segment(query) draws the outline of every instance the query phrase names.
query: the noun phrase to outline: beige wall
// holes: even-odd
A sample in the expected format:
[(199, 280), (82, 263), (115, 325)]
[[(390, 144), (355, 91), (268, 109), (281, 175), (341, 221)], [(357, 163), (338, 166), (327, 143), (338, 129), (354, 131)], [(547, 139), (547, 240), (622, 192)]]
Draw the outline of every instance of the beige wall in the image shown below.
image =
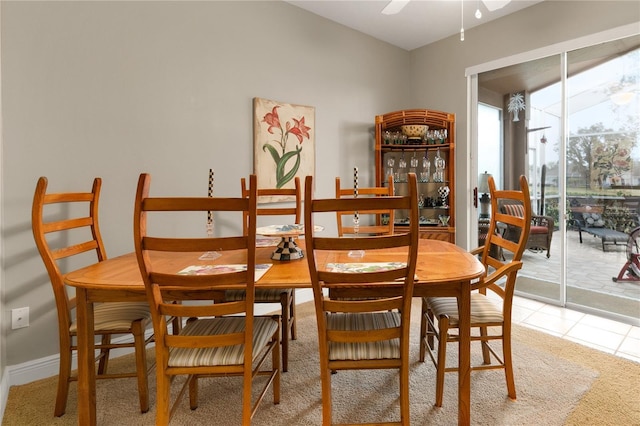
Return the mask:
[[(348, 179), (353, 166), (359, 166), (362, 181), (373, 183), (373, 121), (376, 114), (407, 108), (423, 107), (456, 113), (458, 120), (457, 183), (466, 182), (466, 117), (466, 67), (639, 19), (633, 2), (582, 5), (576, 2), (545, 2), (488, 25), (469, 30), (463, 44), (453, 37), (409, 53), (281, 2), (1, 2), (3, 150), (2, 165), (2, 311), (4, 327), (1, 340), (6, 351), (0, 369), (58, 353), (55, 308), (47, 276), (31, 237), (30, 206), (37, 177), (48, 176), (52, 190), (88, 189), (93, 176), (103, 177), (102, 228), (108, 253), (112, 257), (133, 250), (131, 222), (135, 185), (139, 172), (151, 172), (156, 191), (171, 194), (204, 194), (208, 168), (216, 169), (216, 194), (238, 194), (239, 178), (252, 172), (252, 97), (258, 97), (315, 106), (317, 193), (330, 196), (335, 175)], [(31, 326), (14, 332), (7, 327), (11, 309), (23, 306), (31, 308)], [(458, 202), (458, 224), (464, 225), (467, 208), (462, 197)]]
[[(108, 254), (112, 257), (133, 250), (132, 221), (135, 186), (140, 172), (151, 172), (155, 190), (167, 194), (206, 194), (209, 167), (216, 170), (215, 194), (238, 195), (240, 190), (239, 180), (253, 171), (252, 97), (260, 97), (315, 107), (317, 192), (326, 195), (334, 193), (334, 176), (350, 177), (354, 166), (360, 167), (361, 182), (373, 184), (373, 130), (375, 114), (404, 107), (409, 95), (407, 84), (409, 53), (281, 2), (2, 2), (2, 103), (5, 119), (3, 177), (4, 227), (4, 316), (14, 307), (30, 306), (32, 322), (28, 328), (3, 331), (7, 350), (5, 364), (9, 366), (58, 353), (55, 307), (47, 275), (33, 243), (30, 218), (31, 201), (38, 176), (48, 176), (51, 190), (89, 190), (93, 176), (103, 177), (101, 225)], [(204, 232), (204, 220), (193, 227)]]

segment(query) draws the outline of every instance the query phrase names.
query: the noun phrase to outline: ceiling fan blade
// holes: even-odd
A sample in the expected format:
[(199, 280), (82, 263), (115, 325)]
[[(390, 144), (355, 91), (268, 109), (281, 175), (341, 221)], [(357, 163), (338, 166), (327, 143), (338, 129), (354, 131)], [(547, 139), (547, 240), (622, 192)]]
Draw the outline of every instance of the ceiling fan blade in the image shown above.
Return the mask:
[(389, 15), (397, 14), (399, 12), (408, 4), (410, 0), (391, 0), (385, 7), (381, 12), (382, 14)]
[(500, 9), (507, 5), (512, 0), (481, 0), (490, 12)]

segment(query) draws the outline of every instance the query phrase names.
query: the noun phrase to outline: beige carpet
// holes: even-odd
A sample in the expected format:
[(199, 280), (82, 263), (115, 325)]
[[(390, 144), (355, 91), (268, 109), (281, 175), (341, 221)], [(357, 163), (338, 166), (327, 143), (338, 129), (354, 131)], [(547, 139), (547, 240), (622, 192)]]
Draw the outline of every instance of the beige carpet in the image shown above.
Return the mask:
[[(515, 327), (514, 332), (515, 377), (518, 399), (515, 403), (507, 398), (503, 372), (499, 371), (473, 372), (472, 377), (472, 425), (640, 425), (640, 365), (522, 327)], [(321, 421), (321, 404), (317, 354), (317, 338), (312, 303), (307, 303), (298, 307), (299, 323), (299, 338), (290, 345), (289, 373), (283, 373), (281, 403), (274, 407), (268, 396), (259, 409), (253, 425), (319, 425)], [(342, 372), (334, 376), (334, 420), (342, 422), (357, 421), (378, 421), (392, 419), (397, 415), (397, 375), (382, 371)], [(443, 408), (434, 408), (434, 368), (432, 363), (417, 363), (418, 314), (415, 316), (411, 353), (414, 360), (411, 367), (411, 420), (413, 425), (457, 425), (457, 374), (447, 374)], [(52, 418), (56, 378), (50, 378), (11, 388), (2, 425), (76, 425), (76, 386), (72, 385), (66, 414), (61, 418)], [(172, 425), (222, 425), (239, 424), (240, 383), (238, 378), (201, 380), (200, 407), (192, 412), (185, 397), (172, 421)], [(129, 379), (114, 381), (100, 381), (97, 387), (98, 423), (102, 425), (154, 425), (155, 396), (152, 392), (151, 411), (143, 415), (139, 413), (134, 381)], [(113, 361), (114, 368), (133, 363), (129, 355)], [(450, 353), (455, 356), (455, 345), (450, 345)]]

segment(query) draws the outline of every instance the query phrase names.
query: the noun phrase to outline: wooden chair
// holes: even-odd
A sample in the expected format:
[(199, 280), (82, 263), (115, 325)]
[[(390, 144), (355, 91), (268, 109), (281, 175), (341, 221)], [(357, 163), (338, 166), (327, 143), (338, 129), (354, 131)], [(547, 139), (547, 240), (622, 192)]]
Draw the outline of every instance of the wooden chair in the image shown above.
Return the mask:
[[(98, 218), (101, 178), (94, 178), (92, 192), (47, 193), (48, 179), (40, 176), (36, 186), (32, 207), (32, 229), (36, 245), (46, 268), (52, 285), (57, 310), (59, 335), (60, 357), (57, 392), (54, 415), (61, 416), (65, 413), (70, 381), (78, 381), (71, 373), (73, 351), (78, 350), (75, 341), (77, 325), (73, 315), (76, 303), (74, 297), (70, 297), (64, 282), (64, 262), (70, 262), (74, 265), (85, 266), (92, 263), (104, 261), (107, 257), (100, 231)], [(95, 334), (101, 336), (101, 344), (95, 346), (100, 352), (96, 360), (98, 364), (97, 379), (132, 377), (137, 377), (141, 413), (149, 410), (148, 373), (145, 346), (153, 340), (152, 336), (145, 340), (145, 330), (151, 322), (151, 315), (147, 302), (134, 303), (99, 303), (94, 308)], [(128, 373), (107, 374), (107, 370), (110, 350), (125, 347), (135, 349), (136, 371)], [(112, 343), (110, 338), (115, 335), (133, 335), (133, 343)]]
[[(288, 362), (289, 332), (291, 340), (296, 340), (295, 295), (295, 289), (256, 289), (255, 294), (255, 303), (279, 303), (281, 307), (282, 337), (281, 336), (282, 350), (282, 372), (288, 371)], [(301, 209), (302, 197), (301, 186), (299, 177), (294, 177), (295, 188), (291, 189), (258, 189), (257, 193), (259, 197), (264, 196), (293, 197), (295, 204), (289, 207), (257, 207), (257, 215), (276, 216), (292, 216), (295, 224), (299, 224), (301, 217)], [(245, 299), (245, 294), (244, 290), (229, 290), (225, 292), (224, 299), (228, 301), (241, 300)], [(241, 180), (242, 196), (249, 197), (249, 190), (246, 185), (246, 181), (243, 177)], [(245, 212), (243, 223), (245, 236), (248, 230), (248, 213)]]
[[(494, 179), (489, 177), (489, 184), (492, 207), (492, 215), (485, 245), (470, 252), (479, 255), (488, 273), (477, 283), (472, 285), (472, 290), (480, 290), (471, 294), (471, 329), (478, 328), (480, 334), (471, 336), (471, 341), (480, 341), (482, 346), (483, 365), (473, 366), (471, 370), (504, 369), (507, 383), (508, 395), (511, 399), (516, 399), (511, 350), (511, 323), (512, 301), (515, 288), (517, 272), (522, 266), (521, 257), (526, 247), (531, 221), (531, 208), (528, 184), (525, 177), (521, 176), (520, 180), (521, 190), (496, 190)], [(453, 297), (424, 297), (422, 301), (422, 311), (420, 339), (420, 361), (424, 361), (427, 350), (437, 370), (436, 379), (436, 406), (442, 406), (445, 372), (457, 371), (457, 368), (446, 366), (446, 347), (448, 342), (458, 342), (457, 334), (451, 334), (450, 330), (458, 328), (459, 320), (457, 300)], [(498, 223), (519, 228), (519, 240), (515, 242), (505, 239), (495, 231)], [(524, 211), (522, 216), (503, 213), (498, 208), (499, 203), (506, 200), (524, 205)], [(492, 340), (502, 340), (502, 357), (488, 344)], [(502, 253), (509, 261), (494, 257), (494, 253)], [(437, 353), (434, 354), (434, 336), (438, 341)], [(490, 297), (486, 294), (489, 289), (498, 297)], [(500, 334), (489, 333), (496, 327), (500, 329)], [(497, 364), (492, 364), (491, 354), (497, 360)], [(500, 250), (491, 250), (492, 245)]]
[[(376, 209), (366, 212), (367, 215), (374, 215), (374, 224), (366, 225), (359, 225), (358, 234), (382, 235), (391, 235), (394, 231), (394, 210)], [(389, 176), (387, 182), (387, 186), (379, 187), (370, 187), (358, 188), (358, 198), (371, 197), (394, 196), (394, 189), (393, 176)], [(353, 220), (354, 212), (336, 212), (337, 219), (338, 235), (341, 236), (354, 233)], [(335, 190), (336, 198), (354, 198), (354, 188), (341, 187), (340, 177), (336, 177), (335, 184)], [(344, 225), (347, 220), (348, 225)]]
[[(409, 402), (409, 341), (410, 319), (419, 236), (417, 181), (415, 174), (410, 173), (408, 196), (319, 199), (313, 199), (313, 177), (306, 176), (304, 217), (306, 250), (313, 290), (318, 329), (323, 414), (323, 425), (332, 424), (331, 371), (358, 369), (397, 369), (399, 373), (400, 401), (400, 421), (393, 424), (410, 425)], [(315, 236), (313, 222), (315, 214), (339, 212), (368, 211), (377, 209), (385, 210), (406, 209), (410, 212), (409, 232), (384, 236), (362, 235), (357, 238), (345, 237)], [(351, 272), (341, 270), (337, 265), (323, 265), (316, 262), (323, 257), (322, 251), (343, 251), (333, 262), (353, 263), (353, 259), (348, 257), (349, 250), (365, 250), (365, 256), (358, 262), (387, 262), (389, 250), (406, 254), (406, 262), (389, 269), (382, 268), (373, 272)], [(373, 299), (357, 300), (336, 300), (323, 295), (324, 289), (352, 288), (354, 297), (360, 295), (364, 298), (379, 296)], [(380, 290), (389, 286), (396, 287), (396, 296), (381, 297)]]
[[(233, 198), (212, 197), (190, 198), (149, 198), (150, 175), (142, 174), (139, 179), (134, 212), (134, 236), (136, 253), (151, 310), (156, 341), (157, 401), (156, 425), (168, 425), (171, 416), (170, 387), (173, 376), (189, 375), (175, 402), (179, 401), (188, 383), (191, 409), (197, 408), (197, 381), (200, 376), (241, 376), (243, 389), (242, 398), (242, 424), (249, 424), (259, 404), (272, 384), (274, 404), (280, 403), (280, 334), (278, 317), (254, 317), (254, 295), (256, 256), (256, 176), (251, 175), (249, 197)], [(248, 235), (207, 238), (165, 237), (148, 235), (148, 216), (184, 217), (185, 222), (192, 219), (192, 212), (248, 212)], [(199, 253), (216, 250), (223, 256), (213, 263), (220, 263), (233, 254), (228, 251), (241, 251), (242, 263), (246, 262), (246, 270), (186, 274), (180, 270), (162, 270), (155, 267), (154, 258), (168, 252), (194, 252), (194, 265), (210, 265), (212, 261), (197, 261)], [(231, 285), (242, 286), (246, 292), (246, 299), (214, 304), (214, 294)], [(189, 320), (178, 335), (167, 334), (167, 321), (172, 316)], [(252, 402), (252, 384), (254, 377), (268, 375), (265, 385), (256, 401)], [(193, 299), (201, 300), (199, 304), (173, 302)], [(271, 352), (271, 366), (265, 365)]]

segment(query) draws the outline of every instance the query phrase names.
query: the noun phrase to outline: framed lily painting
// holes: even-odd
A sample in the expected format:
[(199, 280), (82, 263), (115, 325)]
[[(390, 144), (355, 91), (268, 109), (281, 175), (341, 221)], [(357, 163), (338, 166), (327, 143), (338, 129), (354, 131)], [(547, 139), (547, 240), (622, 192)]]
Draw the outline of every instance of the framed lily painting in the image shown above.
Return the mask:
[[(254, 172), (257, 176), (258, 182), (258, 188), (294, 188), (294, 178), (298, 175), (303, 183), (305, 175), (314, 175), (315, 163), (315, 108), (310, 106), (297, 105), (259, 98), (254, 98)], [(271, 202), (279, 201), (272, 198)]]

